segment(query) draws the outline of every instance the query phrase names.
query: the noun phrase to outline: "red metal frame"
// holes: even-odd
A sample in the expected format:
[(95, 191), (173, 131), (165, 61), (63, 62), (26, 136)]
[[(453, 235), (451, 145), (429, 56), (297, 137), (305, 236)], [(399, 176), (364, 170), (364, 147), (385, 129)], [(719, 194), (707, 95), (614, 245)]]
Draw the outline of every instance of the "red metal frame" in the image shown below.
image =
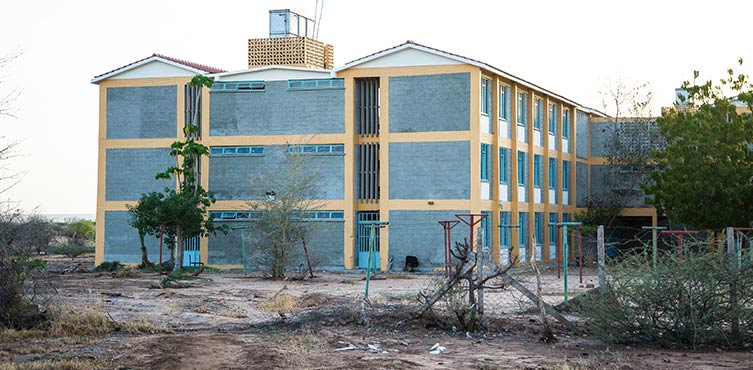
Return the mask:
[(448, 221), (439, 221), (438, 223), (443, 226), (444, 238), (445, 267), (445, 272), (448, 278), (452, 275), (451, 267), (452, 263), (451, 258), (451, 229), (455, 226), (461, 222), (453, 219)]
[(694, 235), (699, 233), (699, 231), (687, 230), (665, 230), (660, 232), (660, 234), (665, 235), (673, 235), (677, 236), (678, 240), (678, 257), (681, 262), (682, 257), (683, 237), (685, 235)]
[[(474, 249), (473, 247), (474, 245), (474, 226), (482, 221), (482, 220), (488, 216), (485, 214), (455, 214), (455, 217), (470, 227), (470, 249), (471, 253)], [(467, 217), (470, 219), (467, 221), (462, 217)], [(476, 217), (480, 217), (477, 221)]]

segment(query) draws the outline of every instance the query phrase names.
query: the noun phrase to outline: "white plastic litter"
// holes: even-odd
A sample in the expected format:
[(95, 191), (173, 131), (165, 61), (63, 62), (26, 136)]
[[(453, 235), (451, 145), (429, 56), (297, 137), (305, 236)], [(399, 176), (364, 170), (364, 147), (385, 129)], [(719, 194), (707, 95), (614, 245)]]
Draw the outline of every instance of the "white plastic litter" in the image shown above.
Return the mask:
[(447, 350), (446, 348), (438, 343), (436, 343), (436, 344), (432, 346), (429, 353), (435, 355), (441, 354)]
[(338, 348), (334, 350), (335, 352), (342, 351), (353, 350), (358, 348), (358, 347), (349, 342), (338, 341), (339, 344), (347, 345), (346, 347)]

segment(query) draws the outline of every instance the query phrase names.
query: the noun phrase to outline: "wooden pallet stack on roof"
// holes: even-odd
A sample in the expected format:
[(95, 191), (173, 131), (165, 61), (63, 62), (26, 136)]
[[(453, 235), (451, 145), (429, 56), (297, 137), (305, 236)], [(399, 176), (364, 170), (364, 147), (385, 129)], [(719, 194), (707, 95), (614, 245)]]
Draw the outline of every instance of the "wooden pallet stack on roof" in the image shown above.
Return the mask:
[(334, 49), (332, 45), (329, 45), (317, 40), (305, 37), (283, 37), (279, 38), (271, 38), (249, 39), (248, 46), (248, 62), (249, 68), (271, 65), (300, 66), (298, 67), (333, 69), (334, 65)]

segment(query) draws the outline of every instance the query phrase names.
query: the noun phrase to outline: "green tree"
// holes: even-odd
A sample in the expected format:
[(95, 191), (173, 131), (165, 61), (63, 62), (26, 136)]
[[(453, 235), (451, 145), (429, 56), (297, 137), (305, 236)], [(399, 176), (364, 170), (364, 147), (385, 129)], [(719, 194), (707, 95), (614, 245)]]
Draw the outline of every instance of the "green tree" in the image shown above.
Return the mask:
[(170, 155), (175, 158), (176, 164), (157, 174), (156, 179), (166, 182), (175, 182), (177, 186), (174, 190), (166, 186), (163, 191), (143, 194), (138, 204), (128, 210), (131, 214), (131, 224), (139, 230), (142, 254), (142, 264), (148, 261), (143, 240), (144, 235), (156, 235), (161, 225), (168, 239), (174, 239), (172, 252), (173, 270), (177, 271), (181, 268), (184, 242), (188, 237), (203, 236), (218, 231), (213, 222), (207, 215), (209, 206), (215, 202), (214, 196), (199, 184), (199, 165), (201, 157), (209, 154), (208, 148), (196, 140), (200, 134), (198, 124), (200, 117), (199, 107), (202, 87), (211, 87), (213, 81), (205, 76), (197, 75), (188, 83), (195, 91), (192, 101), (187, 102), (193, 109), (193, 113), (188, 117), (184, 127), (185, 141), (175, 141), (171, 146)]
[(151, 265), (149, 260), (145, 242), (145, 236), (150, 235), (157, 236), (160, 231), (164, 217), (162, 209), (165, 196), (163, 193), (155, 192), (142, 194), (140, 199), (136, 206), (127, 205), (130, 216), (129, 224), (138, 230), (141, 253), (141, 262), (140, 267), (146, 267)]
[(289, 153), (286, 149), (284, 162), (280, 167), (252, 178), (252, 185), (258, 192), (257, 199), (248, 202), (249, 207), (255, 211), (259, 211), (259, 217), (252, 223), (256, 236), (252, 242), (258, 255), (256, 260), (274, 278), (284, 278), (290, 267), (299, 265), (303, 252), (302, 244), (307, 236), (314, 232), (316, 223), (311, 221), (316, 210), (322, 209), (322, 202), (315, 200), (319, 189), (317, 167), (303, 155)]
[(95, 233), (95, 226), (94, 222), (90, 220), (80, 219), (75, 219), (67, 222), (65, 226), (65, 233), (69, 236), (75, 241), (82, 244), (90, 240), (94, 237)]
[(666, 148), (655, 153), (657, 169), (651, 173), (652, 182), (642, 185), (648, 196), (647, 202), (654, 205), (658, 211), (677, 221), (700, 229), (718, 229), (730, 226), (748, 226), (753, 217), (753, 153), (749, 143), (753, 143), (753, 89), (746, 74), (735, 74), (734, 69), (728, 69), (726, 77), (716, 83), (709, 80), (702, 84), (694, 83), (700, 74), (695, 70), (693, 83), (686, 81), (682, 87), (689, 93), (682, 103), (671, 109), (664, 111), (657, 121), (661, 135), (666, 139)]

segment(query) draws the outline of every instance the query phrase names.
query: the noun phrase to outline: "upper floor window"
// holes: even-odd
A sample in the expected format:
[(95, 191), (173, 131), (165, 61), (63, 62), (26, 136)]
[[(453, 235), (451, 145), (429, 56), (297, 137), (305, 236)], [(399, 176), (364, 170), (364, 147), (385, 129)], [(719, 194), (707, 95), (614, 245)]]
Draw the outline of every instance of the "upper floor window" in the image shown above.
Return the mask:
[(562, 178), (562, 189), (565, 190), (569, 190), (570, 178), (570, 162), (568, 161), (563, 161)]
[(556, 135), (557, 122), (558, 114), (557, 106), (554, 104), (550, 104), (549, 107), (549, 113), (548, 132), (553, 135)]
[(569, 138), (570, 126), (570, 113), (569, 109), (565, 109), (563, 110), (562, 121), (562, 134), (563, 138)]
[(492, 88), (490, 79), (485, 78), (481, 78), (481, 113), (486, 115), (490, 115), (491, 110), (492, 92), (491, 88)]
[(508, 100), (510, 97), (510, 87), (505, 85), (499, 85), (499, 118), (509, 120), (510, 111), (510, 107), (508, 104)]
[(556, 159), (554, 158), (549, 158), (549, 188), (552, 189), (556, 189), (557, 181), (557, 166)]
[(544, 108), (544, 99), (535, 99), (534, 122), (534, 129), (541, 131), (543, 126), (544, 114), (545, 113)]
[(517, 113), (517, 122), (519, 125), (526, 126), (528, 121), (528, 94), (524, 92), (518, 92)]

